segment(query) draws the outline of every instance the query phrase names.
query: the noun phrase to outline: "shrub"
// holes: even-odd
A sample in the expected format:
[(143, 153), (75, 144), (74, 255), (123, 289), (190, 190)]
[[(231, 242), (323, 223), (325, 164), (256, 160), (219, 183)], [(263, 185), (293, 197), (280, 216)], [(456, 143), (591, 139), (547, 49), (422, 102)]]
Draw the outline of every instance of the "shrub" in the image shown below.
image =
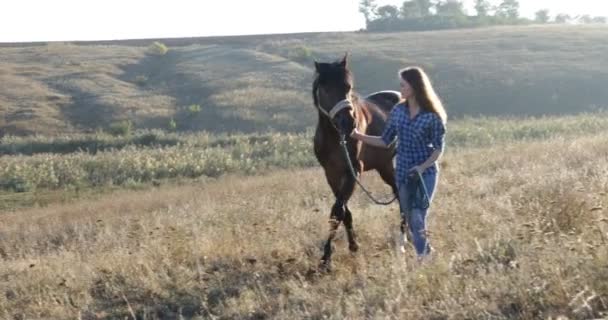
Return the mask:
[(193, 115), (197, 114), (201, 112), (201, 106), (197, 104), (191, 104), (193, 105), (188, 106), (188, 112), (192, 115)]
[(301, 45), (292, 49), (287, 52), (287, 58), (294, 61), (302, 63), (306, 63), (312, 61), (313, 57), (312, 54), (312, 50), (305, 46)]
[(156, 41), (148, 47), (148, 54), (160, 56), (164, 56), (168, 51), (169, 50), (166, 45), (160, 42)]
[(144, 86), (147, 82), (148, 81), (148, 77), (144, 75), (139, 75), (135, 77), (135, 83), (140, 86)]
[(116, 122), (111, 124), (109, 128), (109, 131), (112, 135), (117, 136), (127, 136), (131, 134), (133, 130), (133, 125), (131, 121), (129, 120), (124, 120), (122, 121)]
[(1, 184), (0, 183), (0, 188), (14, 191), (15, 192), (28, 192), (34, 189), (34, 186), (31, 181), (26, 180), (25, 178), (19, 177), (14, 177), (9, 179), (5, 182)]
[(175, 131), (177, 129), (177, 125), (176, 121), (172, 118), (171, 118), (168, 124), (168, 130), (173, 131)]

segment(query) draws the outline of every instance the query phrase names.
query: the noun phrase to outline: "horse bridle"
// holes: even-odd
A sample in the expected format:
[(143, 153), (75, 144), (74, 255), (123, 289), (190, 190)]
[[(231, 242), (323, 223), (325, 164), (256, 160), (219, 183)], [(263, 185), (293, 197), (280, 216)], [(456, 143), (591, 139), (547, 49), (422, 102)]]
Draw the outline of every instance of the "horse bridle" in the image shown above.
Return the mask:
[(338, 102), (329, 112), (324, 109), (320, 106), (318, 106), (319, 111), (325, 115), (332, 121), (339, 112), (345, 109), (354, 109), (353, 105), (350, 99), (346, 98)]

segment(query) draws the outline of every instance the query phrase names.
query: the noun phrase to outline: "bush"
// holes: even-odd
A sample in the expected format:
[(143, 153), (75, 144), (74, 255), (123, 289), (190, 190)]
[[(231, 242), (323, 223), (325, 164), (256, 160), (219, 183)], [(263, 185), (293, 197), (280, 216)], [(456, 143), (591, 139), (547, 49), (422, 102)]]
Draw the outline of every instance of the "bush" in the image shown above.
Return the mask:
[(19, 177), (14, 177), (9, 179), (5, 182), (1, 184), (0, 183), (0, 188), (2, 189), (9, 190), (20, 193), (23, 192), (28, 192), (33, 190), (34, 186), (31, 181), (26, 180), (25, 178)]
[(311, 62), (313, 58), (312, 51), (312, 50), (305, 46), (301, 45), (300, 45), (288, 51), (287, 56), (288, 59), (298, 62), (302, 63), (306, 63)]
[(177, 125), (176, 121), (172, 118), (171, 118), (168, 124), (168, 130), (171, 131), (175, 131), (177, 129)]
[(188, 107), (188, 111), (191, 115), (195, 115), (201, 112), (201, 106), (197, 104), (193, 104), (189, 106)]
[(164, 56), (168, 51), (169, 50), (166, 45), (160, 42), (156, 41), (148, 47), (148, 54), (160, 56)]
[[(12, 156), (0, 157), (0, 190), (21, 191), (21, 192), (39, 189), (54, 189), (71, 186), (132, 185), (170, 178), (194, 178), (202, 176), (216, 177), (228, 173), (239, 173), (251, 174), (264, 171), (270, 168), (286, 168), (309, 167), (316, 164), (316, 160), (310, 151), (312, 138), (305, 135), (270, 134), (262, 136), (251, 136), (243, 135), (210, 137), (204, 134), (178, 137), (174, 134), (164, 136), (154, 132), (148, 132), (136, 140), (142, 144), (133, 144), (134, 140), (114, 138), (118, 140), (132, 140), (130, 145), (98, 152), (94, 154), (79, 152), (68, 154), (38, 154), (26, 157), (20, 156)], [(176, 139), (181, 139), (182, 143), (177, 143)], [(146, 144), (153, 147), (140, 147)]]
[(139, 75), (135, 77), (135, 83), (140, 86), (144, 86), (147, 82), (148, 81), (148, 77), (144, 75)]
[(301, 40), (276, 40), (272, 41), (268, 41), (261, 44), (255, 50), (266, 52), (274, 55), (278, 55), (287, 59), (304, 64), (312, 62), (313, 58), (313, 51), (305, 45), (305, 43)]
[(491, 25), (519, 25), (531, 23), (529, 19), (517, 19), (494, 16), (488, 16), (484, 17), (459, 15), (455, 16), (448, 16), (434, 15), (432, 16), (409, 18), (388, 18), (384, 17), (372, 20), (367, 23), (367, 31), (374, 32), (412, 31), (438, 30), (464, 28), (479, 27)]
[(117, 136), (126, 136), (131, 135), (131, 134), (133, 130), (133, 125), (131, 121), (129, 120), (123, 120), (123, 121), (112, 123), (109, 128), (109, 131), (112, 135)]

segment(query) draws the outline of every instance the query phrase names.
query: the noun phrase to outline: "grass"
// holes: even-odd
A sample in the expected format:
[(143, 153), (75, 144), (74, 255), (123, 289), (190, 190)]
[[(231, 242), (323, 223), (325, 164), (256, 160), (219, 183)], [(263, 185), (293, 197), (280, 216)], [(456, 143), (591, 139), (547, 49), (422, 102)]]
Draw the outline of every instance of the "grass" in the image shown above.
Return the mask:
[[(274, 170), (264, 175), (248, 177), (233, 173), (203, 184), (164, 186), (149, 190), (120, 190), (93, 199), (2, 213), (0, 228), (0, 315), (4, 318), (36, 319), (63, 318), (113, 319), (236, 318), (261, 319), (270, 318), (509, 319), (602, 318), (608, 311), (608, 218), (605, 207), (608, 196), (608, 165), (604, 160), (608, 155), (606, 131), (587, 135), (563, 136), (492, 145), (485, 148), (450, 148), (442, 160), (443, 168), (430, 219), (430, 238), (438, 253), (433, 260), (421, 266), (414, 263), (411, 251), (399, 256), (395, 244), (399, 221), (397, 207), (375, 207), (358, 191), (350, 202), (361, 250), (356, 255), (349, 254), (342, 228), (337, 240), (332, 271), (326, 275), (315, 271), (328, 230), (327, 219), (334, 199), (319, 168)], [(364, 183), (378, 193), (389, 191), (374, 175), (364, 175)]]
[[(168, 179), (187, 179), (203, 177), (217, 177), (228, 173), (253, 174), (262, 174), (278, 168), (303, 168), (318, 165), (312, 151), (312, 133), (295, 134), (233, 135), (214, 135), (206, 133), (180, 134), (157, 131), (143, 131), (126, 136), (116, 136), (100, 133), (93, 135), (78, 135), (58, 137), (5, 137), (0, 146), (0, 154), (6, 154), (0, 160), (0, 189), (7, 193), (54, 189), (79, 190), (104, 186), (134, 186), (156, 184)], [(481, 148), (496, 145), (506, 145), (555, 138), (569, 139), (587, 135), (604, 133), (608, 127), (608, 118), (604, 112), (573, 116), (518, 119), (492, 118), (469, 118), (450, 122), (447, 143), (448, 149)]]
[[(179, 131), (204, 130), (215, 133), (256, 133), (274, 131), (302, 133), (315, 124), (316, 118), (310, 94), (313, 72), (312, 59), (335, 60), (346, 52), (351, 52), (351, 66), (356, 79), (356, 89), (363, 94), (385, 89), (397, 89), (396, 70), (408, 65), (421, 65), (429, 72), (451, 115), (456, 118), (471, 116), (572, 114), (604, 107), (608, 97), (602, 85), (608, 81), (608, 74), (604, 60), (608, 29), (604, 26), (561, 26), (496, 27), (468, 30), (386, 33), (336, 33), (157, 40), (171, 50), (165, 52), (154, 40), (98, 43), (57, 43), (16, 47), (0, 47), (3, 62), (0, 68), (0, 113), (7, 115), (0, 120), (0, 135), (55, 135), (108, 130), (112, 124), (127, 120), (132, 121), (134, 129), (165, 129), (173, 118)], [(194, 114), (183, 106), (200, 105), (202, 109)], [(146, 54), (155, 48), (160, 49), (159, 55)]]
[(451, 122), (447, 139), (448, 145), (454, 147), (484, 147), (496, 144), (508, 144), (518, 142), (549, 139), (558, 137), (567, 138), (581, 136), (603, 132), (608, 122), (604, 111), (598, 112), (584, 113), (572, 116), (509, 117), (468, 117)]
[(90, 187), (109, 185), (129, 185), (169, 178), (194, 178), (202, 176), (216, 177), (223, 174), (232, 172), (253, 173), (270, 168), (278, 168), (312, 166), (314, 159), (310, 154), (308, 141), (297, 135), (276, 134), (264, 138), (244, 137), (237, 137), (228, 141), (229, 145), (222, 145), (221, 141), (201, 147), (190, 145), (179, 145), (172, 147), (138, 149), (134, 147), (127, 147), (119, 150), (100, 152), (93, 154), (80, 152), (66, 155), (45, 153), (32, 156), (9, 156), (1, 158), (2, 168), (0, 175), (3, 189), (20, 192), (43, 188), (55, 189), (59, 188)]

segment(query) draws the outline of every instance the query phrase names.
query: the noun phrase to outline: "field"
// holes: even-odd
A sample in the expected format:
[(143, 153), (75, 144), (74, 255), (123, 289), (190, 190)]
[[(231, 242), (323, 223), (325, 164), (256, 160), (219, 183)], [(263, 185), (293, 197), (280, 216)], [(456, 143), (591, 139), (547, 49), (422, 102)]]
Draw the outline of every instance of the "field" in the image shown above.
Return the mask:
[[(0, 44), (0, 245), (0, 319), (595, 319), (608, 318), (608, 107), (607, 27), (603, 26), (525, 26), (409, 33), (338, 33), (64, 43)], [(361, 250), (350, 254), (343, 228), (335, 241), (332, 269), (327, 272), (317, 269), (329, 228), (329, 215), (334, 199), (312, 151), (313, 127), (317, 120), (310, 96), (313, 59), (334, 60), (349, 50), (358, 90), (363, 93), (396, 88), (396, 70), (410, 64), (422, 65), (431, 75), (450, 115), (438, 189), (429, 220), (429, 235), (436, 253), (428, 262), (416, 263), (412, 247), (404, 255), (397, 250), (399, 215), (397, 205), (375, 206), (358, 189), (349, 203)], [(389, 189), (374, 173), (365, 173), (361, 180), (378, 196), (388, 195)]]
[[(604, 316), (608, 310), (608, 217), (604, 208), (608, 199), (608, 164), (608, 147), (605, 114), (519, 119), (475, 118), (452, 122), (438, 193), (430, 220), (431, 240), (438, 254), (423, 266), (415, 263), (411, 252), (400, 256), (395, 245), (399, 224), (397, 206), (381, 207), (372, 205), (360, 192), (350, 201), (362, 250), (350, 255), (343, 232), (335, 245), (333, 270), (326, 274), (317, 272), (332, 199), (321, 170), (310, 160), (308, 136), (271, 135), (254, 140), (246, 136), (211, 137), (167, 135), (184, 143), (163, 147), (128, 147), (95, 153), (37, 154), (30, 156), (3, 156), (3, 167), (15, 157), (26, 157), (25, 168), (34, 163), (53, 163), (50, 159), (93, 164), (114, 161), (104, 167), (117, 169), (132, 157), (146, 158), (159, 151), (169, 163), (171, 152), (217, 152), (226, 172), (194, 179), (159, 179), (157, 184), (137, 180), (139, 188), (121, 185), (88, 186), (83, 182), (81, 194), (70, 188), (60, 189), (61, 199), (51, 197), (46, 204), (24, 200), (23, 194), (35, 198), (38, 191), (19, 193), (5, 191), (5, 195), (17, 197), (19, 204), (3, 210), (0, 228), (0, 288), (0, 315), (7, 319), (112, 319), (237, 318), (251, 319), (298, 318), (533, 319), (563, 316), (580, 320)], [(248, 149), (262, 150), (266, 138), (281, 152), (247, 157), (260, 166), (260, 172), (251, 172), (246, 161), (237, 159), (231, 172), (225, 158)], [(379, 195), (389, 191), (373, 174), (365, 174), (363, 181)], [(38, 139), (38, 147), (48, 144), (64, 145), (61, 139)], [(204, 143), (225, 145), (216, 150)], [(13, 149), (26, 144), (15, 139)]]

